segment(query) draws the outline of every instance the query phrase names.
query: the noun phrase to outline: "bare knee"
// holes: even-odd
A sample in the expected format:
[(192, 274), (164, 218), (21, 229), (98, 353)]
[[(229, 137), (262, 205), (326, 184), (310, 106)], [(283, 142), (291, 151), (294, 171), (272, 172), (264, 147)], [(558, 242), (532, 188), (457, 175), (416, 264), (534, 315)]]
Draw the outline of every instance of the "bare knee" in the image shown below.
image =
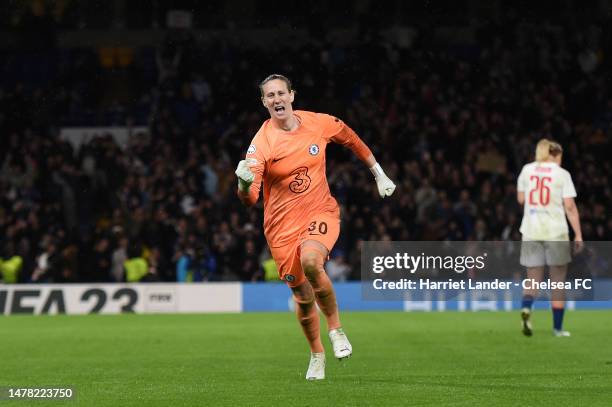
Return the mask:
[(565, 281), (567, 273), (567, 268), (566, 264), (561, 266), (550, 266), (550, 272), (551, 280), (556, 282)]
[(301, 265), (305, 275), (310, 282), (315, 281), (317, 276), (322, 270), (322, 261), (320, 258), (320, 254), (312, 251), (304, 253), (301, 257)]
[(297, 287), (292, 288), (294, 301), (299, 308), (304, 311), (308, 311), (310, 307), (314, 306), (315, 299), (314, 292), (312, 288), (308, 282), (307, 282)]

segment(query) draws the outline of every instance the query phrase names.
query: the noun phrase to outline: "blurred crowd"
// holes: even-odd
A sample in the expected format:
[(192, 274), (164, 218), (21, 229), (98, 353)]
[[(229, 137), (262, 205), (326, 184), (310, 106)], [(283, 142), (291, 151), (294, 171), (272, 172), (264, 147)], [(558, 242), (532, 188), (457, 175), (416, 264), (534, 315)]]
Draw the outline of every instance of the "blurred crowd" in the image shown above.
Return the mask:
[(611, 189), (612, 95), (608, 72), (612, 72), (612, 37), (609, 25), (532, 24), (516, 21), (478, 26), (473, 42), (460, 46), (435, 43), (426, 26), (416, 31), (360, 30), (350, 41), (334, 42), (323, 39), (292, 47), (277, 47), (271, 44), (249, 47), (233, 43), (231, 39), (201, 44), (189, 32), (173, 33), (155, 50), (143, 50), (136, 55), (150, 55), (147, 70), (141, 65), (128, 76), (134, 82), (129, 101), (112, 105), (119, 114), (103, 120), (90, 106), (97, 123), (131, 125), (145, 118), (149, 131), (133, 134), (124, 148), (109, 134), (101, 134), (78, 147), (61, 138), (58, 128), (86, 106), (105, 69), (96, 57), (58, 66), (55, 80), (33, 85), (27, 82), (6, 83), (0, 88), (1, 174), (0, 234), (5, 281), (33, 282), (120, 281), (258, 281), (274, 277), (263, 235), (261, 203), (250, 210), (241, 206), (235, 195), (235, 167), (267, 114), (259, 101), (258, 81), (272, 72), (290, 76), (297, 92), (294, 108), (324, 112), (340, 117), (364, 139), (398, 189), (391, 198), (380, 200), (369, 170), (340, 145), (328, 148), (328, 180), (342, 211), (341, 234), (326, 269), (335, 280), (360, 278), (360, 246), (364, 240), (518, 240), (522, 209), (516, 202), (516, 178), (523, 164), (533, 160), (536, 141), (545, 136), (557, 140), (564, 146), (563, 166), (571, 172), (576, 186), (584, 240), (612, 240)]

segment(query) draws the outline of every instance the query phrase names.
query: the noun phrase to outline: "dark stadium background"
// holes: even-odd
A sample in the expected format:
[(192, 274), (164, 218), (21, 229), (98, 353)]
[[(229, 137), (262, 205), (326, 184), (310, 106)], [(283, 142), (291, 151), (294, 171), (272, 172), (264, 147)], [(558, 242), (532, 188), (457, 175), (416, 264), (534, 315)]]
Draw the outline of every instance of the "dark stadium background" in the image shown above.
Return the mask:
[[(574, 175), (585, 240), (612, 240), (610, 146), (612, 138), (612, 1), (486, 1), (422, 2), (386, 1), (285, 2), (253, 1), (4, 1), (0, 3), (0, 245), (4, 261), (19, 256), (23, 263), (17, 281), (76, 282), (122, 281), (124, 259), (144, 256), (150, 271), (144, 280), (176, 281), (180, 259), (189, 260), (195, 281), (262, 280), (265, 255), (261, 209), (243, 209), (235, 195), (235, 166), (267, 114), (259, 100), (258, 82), (272, 72), (290, 76), (297, 90), (295, 108), (331, 113), (345, 120), (369, 144), (398, 189), (391, 199), (379, 200), (369, 171), (338, 145), (328, 150), (328, 179), (343, 213), (342, 233), (331, 258), (338, 278), (359, 278), (360, 240), (519, 240), (520, 209), (515, 200), (516, 173), (532, 157), (537, 140), (546, 136), (557, 140), (564, 146), (564, 165)], [(67, 128), (124, 127), (132, 134), (124, 147), (103, 130), (77, 147), (63, 138)], [(36, 272), (40, 255), (46, 253), (48, 270)]]

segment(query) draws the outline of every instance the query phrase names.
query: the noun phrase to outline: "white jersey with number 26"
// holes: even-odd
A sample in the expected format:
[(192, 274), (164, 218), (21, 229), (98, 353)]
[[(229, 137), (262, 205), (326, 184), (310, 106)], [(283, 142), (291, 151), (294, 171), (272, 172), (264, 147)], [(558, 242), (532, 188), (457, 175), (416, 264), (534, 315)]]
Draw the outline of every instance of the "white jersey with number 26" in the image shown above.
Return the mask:
[(569, 232), (563, 204), (563, 198), (577, 197), (576, 191), (570, 173), (553, 162), (532, 162), (524, 166), (518, 178), (517, 191), (525, 193), (524, 212), (520, 230), (524, 240), (552, 241), (559, 240), (566, 240)]

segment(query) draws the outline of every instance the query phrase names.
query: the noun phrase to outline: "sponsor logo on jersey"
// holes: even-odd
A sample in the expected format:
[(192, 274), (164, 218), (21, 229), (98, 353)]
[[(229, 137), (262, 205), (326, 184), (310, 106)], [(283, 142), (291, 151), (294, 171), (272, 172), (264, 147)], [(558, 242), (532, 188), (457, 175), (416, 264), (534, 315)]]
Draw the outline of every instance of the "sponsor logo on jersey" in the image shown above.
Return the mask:
[(319, 149), (318, 145), (314, 144), (312, 144), (309, 148), (309, 153), (314, 156), (318, 154), (319, 153)]
[(308, 167), (299, 167), (289, 174), (294, 177), (293, 181), (289, 183), (289, 188), (292, 192), (297, 193), (302, 193), (306, 191), (309, 187), (312, 180), (308, 175)]
[(295, 280), (295, 276), (289, 274), (285, 276), (285, 280), (288, 282), (293, 282)]
[(253, 144), (252, 144), (248, 147), (247, 154), (252, 154), (256, 152), (256, 146)]

